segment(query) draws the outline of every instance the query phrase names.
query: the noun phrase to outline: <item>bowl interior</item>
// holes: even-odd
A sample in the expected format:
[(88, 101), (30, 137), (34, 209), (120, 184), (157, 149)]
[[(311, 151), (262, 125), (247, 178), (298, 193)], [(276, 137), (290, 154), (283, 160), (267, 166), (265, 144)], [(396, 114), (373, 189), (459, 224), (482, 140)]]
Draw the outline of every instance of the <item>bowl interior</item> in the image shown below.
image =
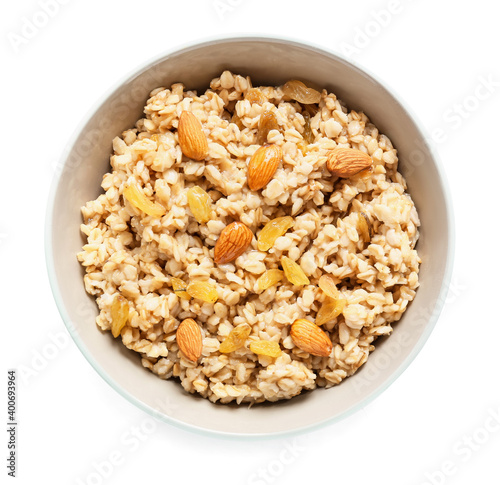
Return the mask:
[[(361, 407), (389, 385), (406, 367), (423, 345), (439, 314), (451, 265), (449, 209), (441, 176), (424, 137), (404, 107), (376, 80), (350, 63), (330, 53), (292, 41), (272, 39), (243, 38), (212, 41), (182, 49), (148, 65), (115, 89), (92, 113), (75, 136), (61, 165), (48, 210), (47, 227), (47, 254), (49, 273), (57, 304), (68, 328), (87, 359), (114, 388), (145, 410), (168, 421), (193, 428), (230, 434), (258, 435), (288, 432), (312, 427), (325, 421), (340, 418)], [(225, 69), (252, 77), (253, 84), (280, 84), (292, 78), (300, 78), (332, 91), (351, 108), (363, 110), (384, 134), (388, 135), (399, 152), (401, 170), (407, 179), (410, 193), (418, 209), (422, 225), (418, 248), (422, 261), (420, 277), (421, 286), (414, 300), (390, 337), (380, 341), (365, 365), (354, 375), (334, 388), (306, 393), (289, 401), (252, 407), (215, 405), (204, 399), (185, 393), (179, 383), (161, 380), (141, 366), (139, 357), (99, 330), (94, 322), (97, 312), (96, 304), (85, 292), (82, 278), (83, 272), (75, 256), (84, 243), (79, 228), (81, 221), (80, 206), (99, 195), (102, 175), (108, 170), (112, 139), (135, 124), (152, 89), (181, 81), (190, 89), (206, 90), (211, 79)]]

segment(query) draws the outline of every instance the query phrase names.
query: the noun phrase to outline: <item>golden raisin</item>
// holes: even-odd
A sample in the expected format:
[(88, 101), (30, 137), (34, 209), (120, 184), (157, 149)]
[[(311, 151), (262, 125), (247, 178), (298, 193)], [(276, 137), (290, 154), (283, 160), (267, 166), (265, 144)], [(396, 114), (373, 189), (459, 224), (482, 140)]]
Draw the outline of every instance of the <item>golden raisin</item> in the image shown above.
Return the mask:
[(283, 275), (283, 271), (276, 269), (271, 269), (266, 271), (258, 278), (257, 283), (259, 290), (265, 290), (273, 286), (282, 281)]
[(191, 299), (190, 295), (187, 292), (187, 284), (182, 280), (178, 278), (172, 277), (171, 280), (172, 287), (175, 293), (178, 297), (182, 299), (189, 300)]
[(189, 296), (211, 303), (215, 303), (218, 299), (218, 295), (217, 290), (215, 285), (209, 282), (205, 281), (196, 281), (191, 283), (187, 286), (186, 290)]
[(252, 104), (257, 104), (261, 106), (262, 106), (263, 103), (267, 101), (267, 99), (260, 89), (256, 88), (252, 88), (246, 93), (245, 98), (247, 100)]
[(233, 123), (237, 125), (240, 130), (243, 130), (245, 127), (242, 122), (241, 118), (237, 115), (236, 111), (235, 111), (231, 119), (231, 123)]
[(188, 191), (187, 196), (189, 207), (194, 216), (199, 223), (204, 223), (208, 222), (211, 218), (211, 212), (212, 210), (211, 205), (212, 201), (208, 193), (199, 186), (193, 186)]
[(332, 277), (325, 274), (320, 277), (318, 284), (321, 289), (328, 297), (333, 298), (339, 298), (339, 292)]
[(127, 300), (123, 296), (119, 295), (113, 300), (111, 307), (111, 331), (114, 338), (118, 337), (120, 335), (121, 331), (126, 324), (128, 320), (129, 314), (129, 305)]
[(363, 211), (358, 214), (358, 220), (356, 226), (359, 234), (362, 240), (366, 243), (370, 242), (372, 237), (371, 230), (371, 225), (370, 221), (368, 217)]
[(291, 80), (286, 83), (283, 87), (283, 91), (285, 95), (303, 104), (311, 104), (318, 103), (321, 99), (321, 94), (317, 91), (313, 89), (306, 86), (303, 82), (296, 80)]
[(339, 299), (327, 298), (319, 310), (316, 316), (316, 325), (320, 326), (321, 325), (330, 321), (339, 316), (342, 312), (347, 302), (345, 299), (337, 298)]
[(251, 328), (248, 324), (244, 323), (239, 325), (233, 329), (225, 339), (220, 345), (219, 350), (222, 353), (230, 353), (235, 351), (242, 347), (247, 339), (251, 332)]
[(269, 132), (274, 129), (279, 130), (279, 127), (276, 116), (274, 112), (270, 110), (264, 110), (260, 116), (258, 127), (257, 140), (257, 144), (263, 145), (263, 144), (267, 143), (267, 140)]
[(301, 151), (303, 156), (307, 155), (307, 147), (306, 143), (302, 140), (301, 139), (298, 143), (297, 141), (297, 148)]
[(164, 215), (166, 211), (164, 207), (157, 203), (153, 202), (147, 198), (143, 191), (135, 184), (131, 184), (124, 188), (123, 193), (124, 197), (136, 208), (140, 210), (153, 217), (159, 218)]
[(292, 217), (288, 216), (281, 217), (268, 221), (259, 234), (258, 239), (258, 249), (261, 251), (266, 251), (272, 248), (277, 238), (284, 235), (288, 229), (294, 225), (294, 221)]
[(289, 282), (295, 285), (306, 285), (310, 283), (309, 279), (305, 274), (301, 267), (295, 262), (291, 259), (285, 256), (281, 256), (281, 262), (285, 275)]
[(262, 355), (271, 357), (276, 358), (281, 354), (281, 349), (278, 343), (273, 341), (259, 340), (257, 341), (252, 341), (249, 346), (250, 350), (254, 353), (258, 355)]
[(355, 181), (361, 180), (365, 182), (367, 182), (371, 177), (373, 173), (373, 167), (372, 165), (366, 168), (367, 169), (362, 170), (351, 177), (352, 180)]
[(304, 112), (307, 112), (311, 117), (315, 116), (318, 112), (319, 111), (319, 107), (317, 105), (313, 104), (306, 104), (303, 106)]
[(314, 132), (313, 134), (310, 122), (310, 114), (306, 111), (305, 110), (302, 114), (305, 120), (304, 129), (303, 134), (302, 135), (304, 140), (309, 144), (314, 143), (315, 139)]

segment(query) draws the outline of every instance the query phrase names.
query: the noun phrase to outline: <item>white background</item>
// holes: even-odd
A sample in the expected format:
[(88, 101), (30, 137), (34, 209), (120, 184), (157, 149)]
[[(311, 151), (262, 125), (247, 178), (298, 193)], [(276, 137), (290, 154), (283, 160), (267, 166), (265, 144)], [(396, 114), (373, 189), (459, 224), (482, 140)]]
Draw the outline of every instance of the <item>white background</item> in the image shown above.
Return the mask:
[[(40, 0), (5, 2), (1, 18), (2, 74), (0, 78), (2, 151), (0, 232), (2, 320), (2, 368), (32, 369), (18, 387), (18, 483), (82, 484), (183, 483), (221, 484), (370, 483), (392, 485), (499, 483), (500, 423), (493, 425), (492, 413), (500, 414), (500, 375), (499, 261), (499, 123), (500, 85), (498, 9), (493, 1), (376, 0), (340, 1), (229, 0), (213, 1), (60, 0), (44, 27), (29, 30), (26, 21), (44, 21)], [(43, 247), (43, 232), (46, 200), (55, 164), (73, 130), (99, 96), (138, 65), (173, 46), (220, 33), (253, 33), (293, 36), (345, 53), (371, 71), (401, 95), (429, 131), (441, 130), (437, 146), (450, 184), (456, 216), (456, 263), (447, 304), (429, 341), (411, 366), (388, 390), (361, 411), (339, 423), (290, 439), (256, 441), (230, 441), (193, 434), (154, 420), (122, 398), (97, 375), (68, 336), (53, 301), (46, 274)], [(6, 477), (7, 433), (1, 432), (1, 482)], [(0, 416), (6, 416), (6, 391), (2, 391)], [(0, 380), (0, 389), (6, 389), (6, 374)], [(283, 454), (287, 446), (295, 448), (293, 453)], [(104, 464), (115, 457), (115, 465)]]

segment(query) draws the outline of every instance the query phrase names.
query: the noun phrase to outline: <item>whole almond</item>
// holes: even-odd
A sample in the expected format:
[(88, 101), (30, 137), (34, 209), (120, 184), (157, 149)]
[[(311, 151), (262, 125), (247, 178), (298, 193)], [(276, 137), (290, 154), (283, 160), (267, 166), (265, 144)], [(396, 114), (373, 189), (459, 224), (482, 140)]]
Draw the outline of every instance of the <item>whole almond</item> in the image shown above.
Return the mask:
[(201, 123), (193, 113), (188, 111), (184, 111), (180, 114), (178, 129), (178, 136), (179, 144), (184, 155), (192, 159), (200, 161), (206, 158), (208, 151), (208, 142), (205, 133), (203, 132)]
[(203, 346), (201, 330), (197, 323), (193, 319), (189, 318), (182, 321), (177, 330), (176, 335), (176, 340), (179, 348), (190, 361), (196, 362), (201, 356)]
[(279, 165), (282, 161), (283, 155), (281, 147), (276, 145), (264, 145), (258, 149), (251, 157), (248, 167), (248, 184), (250, 189), (255, 191), (260, 189), (267, 185), (274, 175)]
[(308, 320), (304, 319), (298, 319), (292, 324), (290, 334), (295, 345), (302, 350), (313, 355), (325, 357), (329, 356), (332, 350), (333, 346), (332, 342), (325, 332), (316, 325)]
[(343, 178), (348, 178), (366, 169), (372, 165), (372, 158), (366, 153), (356, 149), (346, 148), (337, 148), (327, 153), (327, 169), (335, 176)]
[(252, 231), (244, 224), (240, 222), (233, 222), (223, 229), (215, 246), (214, 255), (214, 260), (216, 264), (224, 264), (232, 261), (244, 253), (252, 241), (253, 235)]

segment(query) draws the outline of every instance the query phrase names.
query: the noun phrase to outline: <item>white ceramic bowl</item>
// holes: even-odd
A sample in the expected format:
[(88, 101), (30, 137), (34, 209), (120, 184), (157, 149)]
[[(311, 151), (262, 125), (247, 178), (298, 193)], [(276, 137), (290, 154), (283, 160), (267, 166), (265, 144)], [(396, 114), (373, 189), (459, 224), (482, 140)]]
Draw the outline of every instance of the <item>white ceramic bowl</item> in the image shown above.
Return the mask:
[[(213, 39), (172, 51), (143, 66), (113, 89), (94, 107), (76, 132), (62, 161), (50, 196), (46, 225), (46, 256), (51, 285), (60, 313), (75, 342), (93, 367), (114, 389), (143, 410), (170, 423), (193, 430), (214, 432), (228, 436), (275, 436), (308, 429), (342, 418), (364, 406), (393, 382), (416, 356), (429, 336), (443, 305), (450, 277), (453, 253), (453, 234), (450, 204), (441, 168), (416, 121), (398, 98), (379, 81), (346, 59), (320, 48), (287, 39), (253, 37)], [(419, 289), (416, 297), (389, 338), (381, 339), (365, 365), (354, 375), (330, 390), (319, 389), (283, 402), (253, 406), (217, 405), (184, 391), (178, 382), (162, 380), (142, 367), (138, 355), (97, 329), (95, 322), (97, 310), (94, 300), (84, 290), (82, 269), (75, 258), (83, 243), (79, 228), (81, 221), (80, 206), (99, 195), (102, 175), (108, 170), (112, 139), (139, 119), (149, 92), (154, 88), (181, 81), (189, 88), (204, 91), (212, 78), (220, 74), (224, 69), (250, 76), (255, 85), (264, 84), (278, 85), (292, 78), (306, 79), (337, 94), (350, 108), (364, 111), (382, 132), (388, 135), (399, 152), (401, 170), (408, 182), (409, 191), (419, 211), (421, 228), (418, 250), (422, 260)]]

